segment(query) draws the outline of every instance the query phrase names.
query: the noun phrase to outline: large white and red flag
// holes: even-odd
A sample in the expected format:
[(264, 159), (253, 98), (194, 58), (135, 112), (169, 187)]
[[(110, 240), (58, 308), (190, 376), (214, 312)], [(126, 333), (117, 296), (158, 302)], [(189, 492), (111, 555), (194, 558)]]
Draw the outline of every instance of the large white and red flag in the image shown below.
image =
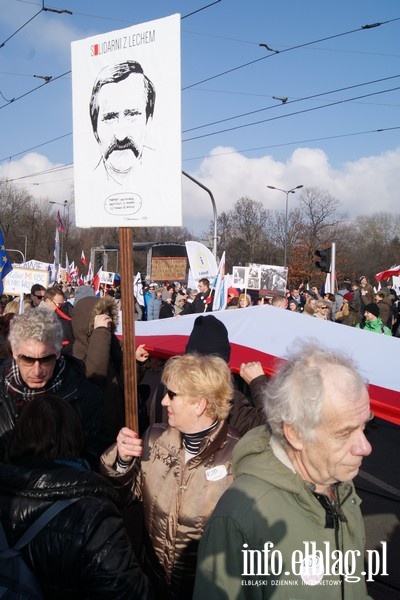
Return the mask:
[(396, 276), (400, 274), (400, 265), (396, 265), (398, 266), (394, 266), (389, 269), (385, 271), (383, 271), (375, 275), (376, 280), (379, 282), (383, 279), (388, 279), (394, 276)]
[[(266, 374), (272, 374), (280, 361), (284, 360), (288, 352), (306, 341), (310, 344), (318, 342), (329, 348), (341, 351), (353, 358), (358, 365), (364, 378), (369, 384), (372, 411), (377, 416), (400, 425), (400, 379), (398, 375), (398, 339), (393, 337), (378, 335), (355, 328), (342, 326), (336, 323), (308, 318), (301, 314), (270, 306), (256, 306), (241, 310), (230, 310), (216, 311), (213, 315), (224, 323), (227, 328), (232, 350), (230, 364), (232, 371), (239, 372), (241, 362), (260, 361)], [(165, 319), (146, 322), (142, 321), (135, 322), (136, 344), (145, 344), (150, 354), (164, 359), (177, 354), (183, 354), (197, 314), (177, 318)]]

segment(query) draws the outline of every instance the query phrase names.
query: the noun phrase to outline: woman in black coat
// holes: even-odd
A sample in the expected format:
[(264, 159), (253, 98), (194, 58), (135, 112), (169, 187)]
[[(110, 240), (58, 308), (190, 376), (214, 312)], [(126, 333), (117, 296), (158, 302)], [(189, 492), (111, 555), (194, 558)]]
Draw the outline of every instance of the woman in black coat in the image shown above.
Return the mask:
[(22, 550), (23, 557), (41, 584), (46, 600), (56, 600), (110, 599), (117, 600), (146, 599), (151, 597), (147, 580), (139, 568), (117, 506), (117, 500), (113, 488), (102, 476), (90, 471), (87, 462), (79, 458), (83, 445), (83, 435), (79, 419), (73, 409), (64, 401), (54, 396), (36, 397), (26, 405), (13, 431), (8, 454), (8, 463), (0, 465), (0, 517), (10, 546), (13, 546), (34, 521), (58, 499), (80, 499), (64, 509)]

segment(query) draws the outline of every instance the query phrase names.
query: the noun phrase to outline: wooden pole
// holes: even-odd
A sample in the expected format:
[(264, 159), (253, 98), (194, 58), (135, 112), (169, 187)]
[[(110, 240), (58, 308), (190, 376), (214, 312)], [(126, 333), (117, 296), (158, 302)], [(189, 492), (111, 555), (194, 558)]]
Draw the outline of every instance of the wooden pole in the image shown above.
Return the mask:
[(123, 346), (124, 386), (125, 410), (125, 422), (126, 426), (138, 433), (138, 413), (137, 390), (136, 361), (135, 354), (134, 305), (134, 297), (133, 284), (134, 280), (133, 251), (133, 232), (132, 228), (121, 227), (119, 231), (120, 261), (121, 287), (121, 308), (122, 312)]

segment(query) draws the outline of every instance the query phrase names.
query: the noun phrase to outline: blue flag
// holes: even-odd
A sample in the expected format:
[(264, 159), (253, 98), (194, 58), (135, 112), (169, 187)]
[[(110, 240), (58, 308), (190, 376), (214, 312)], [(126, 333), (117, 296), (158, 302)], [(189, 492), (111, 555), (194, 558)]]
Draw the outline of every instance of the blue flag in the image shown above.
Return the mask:
[(3, 279), (13, 268), (8, 258), (5, 245), (3, 234), (0, 229), (0, 294), (3, 294)]

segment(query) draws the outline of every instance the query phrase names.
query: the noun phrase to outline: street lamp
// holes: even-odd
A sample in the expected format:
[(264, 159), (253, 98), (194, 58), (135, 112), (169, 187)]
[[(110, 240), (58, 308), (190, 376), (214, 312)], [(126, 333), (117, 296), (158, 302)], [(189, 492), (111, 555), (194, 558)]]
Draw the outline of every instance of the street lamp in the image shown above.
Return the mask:
[(218, 219), (216, 203), (213, 195), (211, 191), (206, 186), (190, 175), (186, 172), (182, 171), (183, 176), (184, 175), (204, 190), (209, 194), (212, 203), (213, 213), (213, 253), (215, 260), (217, 257), (217, 225)]
[(27, 256), (27, 236), (22, 234), (16, 234), (18, 238), (19, 237), (25, 238), (24, 239), (24, 262), (26, 262)]
[(299, 185), (289, 190), (283, 190), (283, 189), (268, 185), (267, 188), (280, 191), (286, 194), (286, 201), (285, 220), (285, 224), (284, 247), (284, 267), (288, 266), (287, 265), (287, 242), (288, 216), (288, 197), (290, 193), (295, 193), (295, 190), (299, 189), (303, 187), (303, 185)]
[(12, 252), (16, 252), (20, 254), (22, 258), (22, 262), (25, 262), (25, 258), (22, 252), (19, 250), (18, 249), (6, 248), (6, 251), (7, 253)]
[(63, 203), (55, 201), (51, 201), (50, 199), (49, 204), (58, 205), (62, 206), (63, 208), (63, 217), (65, 220), (65, 211), (67, 206), (68, 200), (64, 200), (64, 202)]

